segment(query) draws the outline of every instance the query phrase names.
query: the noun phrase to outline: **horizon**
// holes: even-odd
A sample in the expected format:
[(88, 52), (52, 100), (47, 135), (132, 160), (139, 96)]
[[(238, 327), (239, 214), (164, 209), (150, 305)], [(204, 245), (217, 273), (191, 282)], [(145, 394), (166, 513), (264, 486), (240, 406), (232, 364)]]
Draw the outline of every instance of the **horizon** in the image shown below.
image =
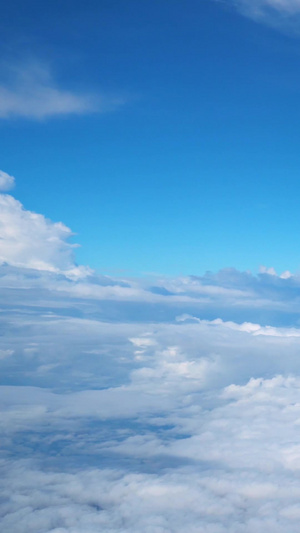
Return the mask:
[(300, 90), (300, 0), (143, 0), (73, 0), (44, 2), (12, 0), (0, 10), (0, 331), (0, 530), (7, 533), (299, 533), (300, 487), (300, 253), (298, 249), (300, 180), (299, 98)]

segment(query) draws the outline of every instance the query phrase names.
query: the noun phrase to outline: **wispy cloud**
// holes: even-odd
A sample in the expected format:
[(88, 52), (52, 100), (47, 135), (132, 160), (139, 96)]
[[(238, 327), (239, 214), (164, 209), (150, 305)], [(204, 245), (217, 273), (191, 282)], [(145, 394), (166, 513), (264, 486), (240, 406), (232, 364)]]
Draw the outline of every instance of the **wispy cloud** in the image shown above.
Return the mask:
[(300, 25), (299, 17), (300, 13), (300, 0), (225, 0), (223, 3), (231, 5), (239, 10), (244, 15), (259, 21), (279, 27), (291, 28), (295, 29), (296, 26)]
[(267, 10), (273, 10), (280, 13), (285, 14), (295, 14), (300, 12), (300, 0), (239, 0), (235, 0), (235, 4), (239, 5), (250, 12), (258, 14), (263, 12)]
[(30, 64), (22, 67), (19, 66), (9, 69), (9, 81), (4, 81), (0, 82), (0, 118), (5, 119), (13, 117), (21, 117), (31, 119), (43, 119), (49, 117), (77, 114), (78, 115), (90, 113), (99, 113), (111, 110), (123, 103), (121, 98), (106, 97), (98, 94), (84, 93), (75, 92), (59, 86), (53, 78), (49, 69), (45, 66), (38, 64)]

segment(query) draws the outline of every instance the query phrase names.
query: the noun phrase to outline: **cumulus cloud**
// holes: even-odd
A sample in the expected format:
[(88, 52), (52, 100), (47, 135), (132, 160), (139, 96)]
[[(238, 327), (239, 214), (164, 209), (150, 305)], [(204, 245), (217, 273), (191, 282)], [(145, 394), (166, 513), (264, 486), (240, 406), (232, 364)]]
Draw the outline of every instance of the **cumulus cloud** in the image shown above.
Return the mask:
[(300, 278), (296, 275), (278, 275), (273, 268), (264, 268), (256, 275), (230, 268), (200, 276), (142, 279), (115, 279), (82, 270), (78, 273), (68, 238), (72, 231), (61, 223), (53, 223), (42, 215), (28, 211), (9, 194), (0, 196), (0, 339), (0, 520), (3, 531), (42, 533), (66, 533), (110, 531), (114, 533), (180, 533), (184, 531), (214, 533), (270, 533), (299, 532), (300, 465), (299, 429), (300, 421), (300, 325), (299, 300)]
[(121, 98), (113, 98), (92, 94), (81, 93), (66, 89), (58, 86), (47, 67), (36, 63), (20, 67), (16, 67), (9, 69), (8, 81), (0, 83), (0, 118), (5, 119), (13, 117), (21, 117), (31, 119), (42, 119), (55, 116), (75, 114), (83, 114), (95, 112), (104, 112), (113, 109), (122, 103)]
[[(2, 194), (0, 197), (0, 262), (22, 267), (32, 268), (38, 270), (46, 270), (55, 272), (64, 271), (70, 275), (79, 276), (87, 272), (85, 268), (79, 269), (74, 262), (73, 251), (74, 245), (68, 244), (68, 239), (72, 234), (70, 229), (60, 222), (54, 223), (47, 219), (42, 215), (34, 213), (24, 209), (21, 203), (11, 196)], [(0, 185), (3, 178), (3, 186), (13, 184), (15, 180), (3, 171), (0, 175)]]

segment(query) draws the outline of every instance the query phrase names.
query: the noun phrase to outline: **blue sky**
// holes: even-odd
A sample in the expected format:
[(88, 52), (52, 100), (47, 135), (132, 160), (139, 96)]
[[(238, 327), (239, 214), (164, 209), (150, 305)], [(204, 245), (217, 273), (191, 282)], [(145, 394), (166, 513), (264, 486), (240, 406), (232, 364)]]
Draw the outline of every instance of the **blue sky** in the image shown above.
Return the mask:
[[(17, 177), (16, 196), (28, 209), (43, 213), (53, 220), (61, 220), (75, 232), (81, 247), (77, 252), (78, 261), (101, 271), (134, 273), (195, 274), (224, 267), (257, 270), (262, 263), (280, 270), (299, 270), (300, 256), (296, 246), (299, 230), (298, 202), (299, 136), (299, 36), (287, 23), (285, 14), (275, 13), (271, 23), (267, 16), (240, 13), (230, 2), (198, 1), (131, 1), (49, 3), (13, 1), (1, 11), (1, 85), (19, 98), (18, 106), (0, 111), (1, 169)], [(39, 112), (33, 111), (34, 101), (28, 101), (42, 86), (56, 88), (61, 97), (63, 92), (81, 100), (59, 111), (51, 106), (46, 113), (42, 95)], [(297, 11), (297, 2), (286, 2), (288, 7)]]
[(198, 0), (63, 2), (28, 2), (11, 1), (0, 13), (0, 531), (18, 533), (262, 533), (299, 533), (300, 318), (299, 227), (299, 84), (300, 0)]

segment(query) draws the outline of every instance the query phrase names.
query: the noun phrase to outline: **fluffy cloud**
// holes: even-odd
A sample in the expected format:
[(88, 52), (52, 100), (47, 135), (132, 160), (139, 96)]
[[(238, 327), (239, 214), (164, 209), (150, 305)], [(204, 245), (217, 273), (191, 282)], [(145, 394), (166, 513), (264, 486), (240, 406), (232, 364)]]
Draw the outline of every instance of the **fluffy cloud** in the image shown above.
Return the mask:
[[(84, 273), (85, 269), (80, 270), (74, 263), (73, 252), (74, 245), (69, 244), (67, 240), (72, 235), (71, 230), (61, 223), (53, 223), (41, 215), (25, 210), (21, 204), (11, 196), (2, 194), (0, 197), (0, 262), (12, 265), (40, 270), (46, 270), (55, 272), (64, 271), (70, 275), (79, 275)], [(13, 184), (13, 179), (7, 174), (1, 171), (0, 178), (0, 186), (3, 178), (3, 187)]]
[(256, 276), (230, 268), (201, 276), (143, 279), (114, 279), (83, 270), (86, 276), (79, 276), (68, 239), (71, 231), (60, 223), (54, 223), (37, 214), (28, 211), (10, 195), (0, 195), (1, 264), (0, 269), (0, 431), (0, 520), (3, 531), (42, 533), (68, 533), (110, 531), (114, 533), (179, 533), (183, 531), (213, 533), (270, 533), (297, 532), (299, 528), (300, 466), (299, 430), (300, 418), (299, 396), (300, 379), (299, 276), (277, 275), (273, 269), (265, 268)]
[(32, 64), (26, 67), (16, 67), (10, 70), (10, 82), (0, 83), (0, 118), (6, 119), (12, 117), (20, 117), (34, 119), (41, 119), (54, 116), (73, 114), (84, 114), (94, 112), (104, 112), (114, 108), (122, 103), (121, 99), (115, 98), (115, 99), (102, 96), (97, 96), (90, 94), (81, 94), (58, 87), (54, 81), (48, 68), (37, 64)]

